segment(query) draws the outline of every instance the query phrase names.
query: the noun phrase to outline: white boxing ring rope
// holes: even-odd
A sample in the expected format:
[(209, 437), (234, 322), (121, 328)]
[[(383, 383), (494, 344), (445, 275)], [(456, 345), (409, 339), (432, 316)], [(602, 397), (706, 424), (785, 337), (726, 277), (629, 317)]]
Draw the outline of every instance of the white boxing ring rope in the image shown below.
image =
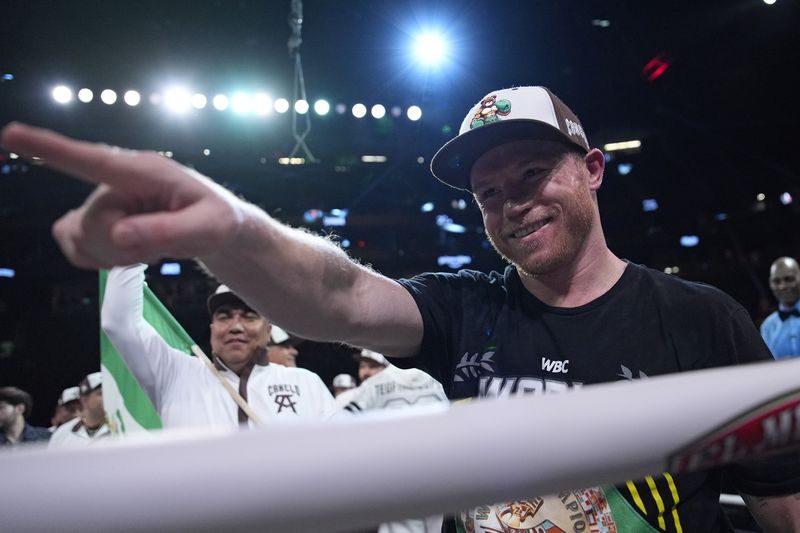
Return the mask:
[[(672, 375), (633, 382), (598, 385), (558, 395), (530, 396), (498, 401), (475, 401), (440, 412), (388, 420), (362, 419), (351, 421), (275, 426), (258, 430), (219, 434), (201, 431), (168, 435), (135, 445), (124, 441), (92, 449), (69, 451), (23, 449), (0, 453), (0, 528), (4, 531), (187, 531), (332, 532), (370, 526), (389, 520), (422, 516), (575, 488), (636, 479), (668, 469), (668, 456), (723, 424), (776, 398), (796, 393), (800, 387), (800, 359)], [(787, 432), (783, 448), (799, 446), (795, 418), (791, 432)]]

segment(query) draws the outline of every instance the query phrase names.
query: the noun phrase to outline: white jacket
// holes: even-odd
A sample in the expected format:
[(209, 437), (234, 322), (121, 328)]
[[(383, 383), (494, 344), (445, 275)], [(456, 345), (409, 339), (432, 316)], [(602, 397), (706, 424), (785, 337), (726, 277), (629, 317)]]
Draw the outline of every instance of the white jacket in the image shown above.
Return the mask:
[[(101, 315), (102, 328), (152, 401), (161, 417), (164, 427), (237, 427), (239, 408), (212, 372), (197, 358), (171, 347), (143, 317), (143, 293), (145, 264), (122, 268), (116, 267), (109, 272)], [(257, 415), (267, 424), (272, 420), (289, 421), (306, 418), (328, 417), (334, 412), (335, 406), (332, 395), (317, 375), (307, 370), (273, 364), (257, 365), (252, 370), (246, 384), (247, 402)], [(235, 390), (239, 390), (239, 376), (222, 365), (220, 373), (228, 380)]]

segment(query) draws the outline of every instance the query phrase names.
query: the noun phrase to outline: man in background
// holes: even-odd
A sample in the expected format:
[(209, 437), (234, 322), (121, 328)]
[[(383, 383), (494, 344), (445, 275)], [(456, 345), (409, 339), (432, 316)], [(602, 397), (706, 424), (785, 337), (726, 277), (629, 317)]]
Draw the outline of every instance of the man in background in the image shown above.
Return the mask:
[(80, 390), (79, 386), (64, 388), (59, 398), (51, 420), (50, 432), (54, 431), (60, 426), (66, 422), (76, 417), (80, 416)]
[(103, 404), (102, 373), (98, 371), (85, 376), (79, 385), (80, 397), (80, 415), (65, 423), (55, 430), (48, 445), (49, 448), (85, 448), (97, 442), (105, 441), (111, 434), (106, 422)]
[(288, 367), (297, 367), (296, 360), (298, 353), (296, 346), (297, 340), (292, 337), (284, 330), (276, 325), (272, 324), (270, 340), (267, 350), (269, 361), (271, 363), (282, 365)]
[(0, 388), (0, 446), (13, 446), (18, 444), (49, 440), (51, 434), (48, 428), (32, 426), (28, 422), (33, 406), (33, 400), (30, 394), (23, 390), (16, 387), (9, 386)]
[(760, 330), (763, 338), (776, 360), (800, 355), (800, 267), (795, 259), (790, 257), (780, 257), (771, 264), (769, 280), (770, 288), (778, 302), (778, 310), (769, 315), (762, 324)]

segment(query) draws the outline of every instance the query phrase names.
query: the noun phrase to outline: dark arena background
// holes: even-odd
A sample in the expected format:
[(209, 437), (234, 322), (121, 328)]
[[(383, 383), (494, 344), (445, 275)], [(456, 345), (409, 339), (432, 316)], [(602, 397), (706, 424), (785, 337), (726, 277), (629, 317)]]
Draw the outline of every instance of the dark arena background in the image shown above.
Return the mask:
[[(432, 154), (457, 132), (465, 111), (489, 90), (517, 85), (546, 85), (565, 100), (581, 118), (591, 144), (607, 152), (607, 171), (599, 196), (604, 225), (611, 249), (622, 257), (689, 279), (714, 284), (736, 297), (758, 323), (775, 307), (767, 283), (769, 265), (777, 256), (800, 254), (797, 222), (799, 194), (796, 129), (800, 119), (795, 72), (800, 60), (800, 3), (791, 0), (684, 1), (459, 1), (308, 0), (302, 4), (302, 29), (289, 25), (292, 2), (243, 0), (90, 2), (5, 1), (0, 4), (0, 122), (23, 121), (89, 140), (158, 151), (213, 178), (286, 223), (333, 236), (355, 257), (392, 277), (409, 276), (422, 271), (503, 268), (483, 234), (480, 216), (470, 196), (436, 182), (428, 169)], [(34, 394), (33, 423), (46, 426), (59, 392), (99, 366), (98, 275), (69, 266), (50, 237), (50, 226), (63, 213), (81, 203), (91, 188), (2, 150), (0, 170), (0, 384), (21, 386)], [(204, 299), (216, 285), (191, 261), (165, 260), (149, 268), (148, 284), (206, 351), (209, 328)], [(342, 346), (307, 342), (300, 346), (299, 365), (314, 370), (329, 384), (335, 373), (356, 371), (350, 350)]]

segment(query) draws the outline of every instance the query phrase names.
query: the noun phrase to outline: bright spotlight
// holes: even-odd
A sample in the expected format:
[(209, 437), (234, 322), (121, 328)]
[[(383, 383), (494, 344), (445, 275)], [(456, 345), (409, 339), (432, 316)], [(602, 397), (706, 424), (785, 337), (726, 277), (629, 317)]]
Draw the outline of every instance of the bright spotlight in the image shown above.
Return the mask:
[(763, 0), (765, 4), (770, 5), (772, 5), (776, 3), (776, 0)]
[(164, 100), (166, 107), (172, 111), (178, 113), (186, 112), (191, 107), (191, 95), (187, 90), (180, 88), (172, 88), (165, 93)]
[(108, 105), (111, 105), (115, 103), (117, 99), (117, 95), (116, 92), (110, 89), (106, 89), (101, 92), (100, 98), (102, 102)]
[(438, 63), (443, 60), (446, 54), (446, 47), (444, 41), (441, 36), (430, 33), (418, 37), (414, 47), (415, 53), (419, 61), (428, 65), (433, 65)]
[(218, 94), (213, 97), (212, 102), (213, 107), (219, 111), (223, 111), (227, 109), (229, 105), (229, 101), (228, 97), (223, 94)]
[(407, 117), (412, 121), (416, 121), (420, 119), (422, 115), (422, 111), (420, 107), (414, 105), (409, 107), (407, 111)]
[(286, 113), (289, 109), (290, 106), (289, 101), (283, 98), (280, 98), (275, 101), (274, 107), (275, 105), (275, 110), (279, 113)]
[(354, 117), (358, 118), (362, 118), (366, 115), (367, 111), (367, 109), (365, 105), (360, 103), (356, 103), (352, 108), (352, 113)]
[(191, 98), (191, 105), (196, 109), (204, 109), (207, 104), (207, 98), (204, 94), (200, 93), (194, 93)]
[(253, 98), (253, 108), (254, 112), (258, 115), (266, 115), (271, 112), (273, 107), (273, 103), (271, 97), (264, 93), (257, 93)]
[(386, 113), (386, 110), (384, 106), (380, 104), (377, 104), (372, 106), (371, 111), (371, 115), (376, 119), (380, 119), (384, 117)]
[(124, 93), (123, 99), (127, 105), (132, 106), (136, 106), (140, 103), (141, 99), (140, 95), (137, 91), (133, 90), (129, 90)]
[(52, 97), (56, 102), (61, 104), (65, 104), (69, 103), (72, 99), (72, 90), (65, 86), (61, 85), (56, 87), (52, 90)]
[(325, 99), (319, 99), (314, 104), (314, 110), (318, 115), (323, 116), (329, 113), (330, 109), (330, 105)]
[(235, 113), (240, 114), (245, 114), (250, 112), (252, 108), (251, 98), (247, 94), (241, 93), (237, 93), (232, 96), (231, 102), (231, 108)]
[(88, 103), (92, 101), (94, 96), (92, 91), (87, 88), (81, 88), (78, 93), (78, 99), (84, 103)]
[(302, 99), (296, 101), (294, 107), (295, 111), (299, 114), (305, 114), (307, 113), (309, 109), (309, 105), (307, 101)]

